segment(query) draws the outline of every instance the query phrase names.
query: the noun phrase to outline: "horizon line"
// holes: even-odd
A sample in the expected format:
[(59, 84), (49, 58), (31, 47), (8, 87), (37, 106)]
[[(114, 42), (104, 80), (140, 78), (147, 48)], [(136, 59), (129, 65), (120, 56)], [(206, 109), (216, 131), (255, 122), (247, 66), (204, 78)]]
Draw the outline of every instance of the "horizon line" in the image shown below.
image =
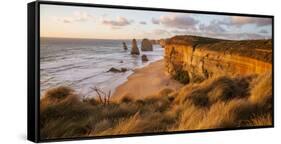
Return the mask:
[[(87, 38), (71, 37), (58, 37), (44, 36), (40, 36), (40, 40), (42, 38), (50, 38), (65, 39), (81, 39), (96, 40), (130, 40), (134, 39), (139, 40), (146, 39), (146, 38), (133, 38), (123, 39), (107, 38)], [(237, 41), (246, 40), (272, 40), (272, 38), (268, 38), (254, 39), (227, 39), (221, 38), (211, 37), (196, 35), (191, 35), (185, 34), (187, 35), (175, 35), (171, 37), (167, 38), (151, 39), (147, 38), (147, 39), (151, 40), (156, 40), (167, 39), (177, 36), (195, 36), (200, 37), (211, 38), (225, 40)]]

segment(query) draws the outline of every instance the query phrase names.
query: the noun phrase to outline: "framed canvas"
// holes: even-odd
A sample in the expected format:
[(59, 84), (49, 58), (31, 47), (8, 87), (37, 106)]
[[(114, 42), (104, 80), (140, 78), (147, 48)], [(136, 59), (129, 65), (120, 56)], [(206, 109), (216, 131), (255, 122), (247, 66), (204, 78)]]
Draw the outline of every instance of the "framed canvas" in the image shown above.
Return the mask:
[(36, 1), (28, 4), (28, 139), (35, 142), (90, 139), (183, 133), (264, 128), (274, 127), (274, 17), (269, 15), (230, 13), (171, 9), (136, 7), (64, 2), (44, 1)]

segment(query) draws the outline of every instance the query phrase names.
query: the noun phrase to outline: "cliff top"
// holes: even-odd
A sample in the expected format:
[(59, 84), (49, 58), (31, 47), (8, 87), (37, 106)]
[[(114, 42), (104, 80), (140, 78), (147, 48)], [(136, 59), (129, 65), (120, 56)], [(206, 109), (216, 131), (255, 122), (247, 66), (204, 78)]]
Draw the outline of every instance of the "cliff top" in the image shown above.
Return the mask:
[(214, 51), (222, 52), (225, 54), (234, 54), (248, 57), (253, 58), (267, 62), (272, 62), (272, 41), (271, 39), (267, 40), (227, 40), (211, 38), (187, 35), (183, 35), (181, 36), (175, 36), (171, 38), (166, 40), (166, 44), (181, 44), (191, 46), (196, 49), (200, 49)]
[(213, 43), (221, 41), (223, 41), (225, 40), (212, 38), (196, 36), (188, 35), (178, 35), (176, 36), (175, 36), (171, 38), (166, 40), (166, 43), (169, 44), (183, 44), (195, 46), (198, 44), (202, 44)]

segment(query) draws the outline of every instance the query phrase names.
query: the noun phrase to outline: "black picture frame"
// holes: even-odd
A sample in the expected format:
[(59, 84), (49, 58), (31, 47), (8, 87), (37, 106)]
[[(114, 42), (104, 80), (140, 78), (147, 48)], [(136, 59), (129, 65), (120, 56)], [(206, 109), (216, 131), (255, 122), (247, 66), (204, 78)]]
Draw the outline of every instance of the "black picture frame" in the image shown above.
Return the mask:
[[(129, 6), (107, 5), (98, 4), (80, 3), (67, 2), (49, 1), (35, 1), (28, 4), (28, 43), (28, 102), (27, 106), (28, 112), (27, 122), (28, 127), (27, 134), (27, 139), (34, 142), (51, 142), (56, 141), (79, 140), (97, 139), (106, 138), (118, 138), (122, 137), (143, 136), (174, 134), (186, 133), (205, 132), (223, 131), (234, 130), (254, 129), (265, 128), (274, 128), (274, 15), (246, 14), (238, 13), (216, 12), (207, 11), (187, 10), (175, 9), (159, 8), (139, 7)], [(39, 124), (40, 116), (40, 58), (40, 4), (58, 5), (88, 7), (110, 8), (117, 9), (125, 9), (134, 10), (153, 11), (173, 12), (184, 13), (207, 14), (219, 15), (238, 16), (243, 16), (263, 18), (272, 18), (272, 53), (272, 86), (273, 94), (272, 103), (273, 107), (272, 112), (272, 126), (256, 126), (252, 127), (230, 128), (207, 129), (195, 130), (191, 130), (168, 132), (153, 133), (133, 134), (120, 135), (102, 136), (83, 137), (71, 138), (45, 139), (40, 139), (40, 122)]]

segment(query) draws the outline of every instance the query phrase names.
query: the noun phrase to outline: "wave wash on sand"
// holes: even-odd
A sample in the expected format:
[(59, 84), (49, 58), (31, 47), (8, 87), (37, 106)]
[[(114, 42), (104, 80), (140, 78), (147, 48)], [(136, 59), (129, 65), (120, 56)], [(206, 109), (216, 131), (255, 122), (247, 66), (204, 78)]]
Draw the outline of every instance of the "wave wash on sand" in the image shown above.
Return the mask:
[[(229, 56), (225, 47), (222, 51), (216, 47), (235, 43), (235, 41), (228, 42), (203, 38), (204, 42), (194, 45), (187, 36), (184, 39), (178, 38), (177, 43), (165, 43), (165, 66), (162, 61), (155, 62), (144, 68), (138, 70), (129, 78), (127, 82), (117, 88), (120, 95), (112, 97), (103, 98), (99, 97), (87, 98), (81, 100), (79, 94), (69, 87), (61, 86), (47, 90), (40, 103), (40, 135), (42, 139), (81, 137), (82, 136), (97, 136), (127, 134), (192, 130), (199, 130), (221, 128), (251, 127), (254, 126), (268, 126), (272, 125), (272, 74), (270, 66), (265, 73), (264, 68), (252, 69), (247, 67), (240, 61), (230, 61), (229, 58), (233, 57), (243, 56), (256, 59), (266, 63), (270, 64), (268, 53), (269, 49), (260, 49), (263, 44), (268, 44), (268, 41), (239, 41), (235, 44), (239, 50), (243, 51), (243, 47), (259, 54), (257, 55), (250, 55), (232, 50)], [(130, 84), (140, 85), (152, 83), (156, 90), (152, 93), (134, 91)], [(216, 60), (221, 57), (216, 55), (213, 57), (209, 55), (206, 57), (205, 53), (214, 54), (213, 51), (209, 53), (214, 48), (216, 53), (223, 51), (224, 54), (220, 60), (221, 65), (216, 68), (212, 65), (217, 65)], [(155, 74), (156, 77), (152, 82), (149, 76), (144, 75), (150, 72)], [(191, 51), (193, 57), (191, 61), (188, 52), (191, 44)], [(191, 37), (193, 41), (200, 41), (203, 39), (197, 37)], [(226, 73), (216, 72), (220, 68), (225, 69)], [(158, 73), (168, 73), (170, 75), (166, 77)], [(250, 67), (251, 63), (244, 62)], [(125, 94), (126, 88), (130, 88)], [(162, 66), (160, 69), (155, 65)], [(166, 56), (172, 52), (173, 55)], [(256, 42), (256, 46), (251, 45)], [(247, 47), (253, 47), (252, 50)], [(175, 79), (180, 82), (172, 80)]]

